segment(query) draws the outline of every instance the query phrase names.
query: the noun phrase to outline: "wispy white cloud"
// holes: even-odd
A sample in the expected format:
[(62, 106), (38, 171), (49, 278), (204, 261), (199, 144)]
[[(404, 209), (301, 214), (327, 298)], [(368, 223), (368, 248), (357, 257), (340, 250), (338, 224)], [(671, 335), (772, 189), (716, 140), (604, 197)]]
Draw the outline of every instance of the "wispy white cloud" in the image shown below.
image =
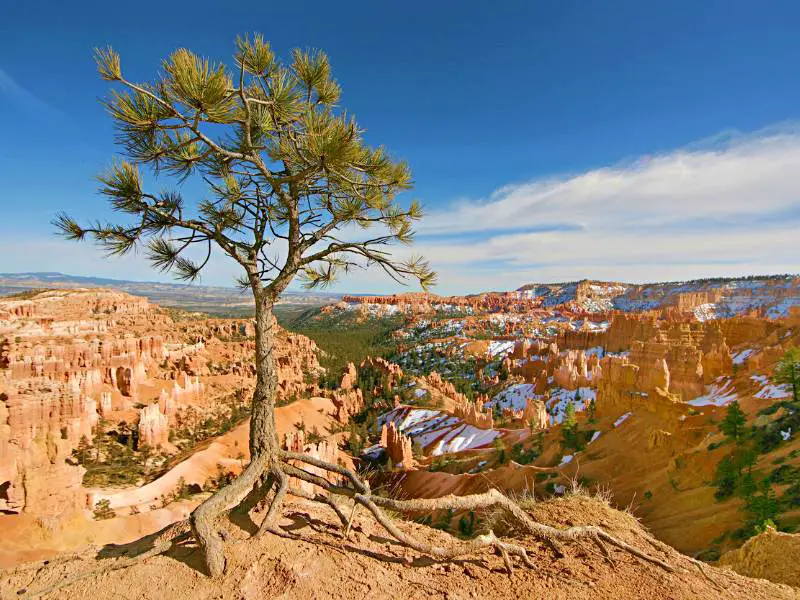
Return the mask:
[(582, 173), (501, 187), (487, 199), (462, 201), (428, 214), (420, 231), (422, 235), (416, 249), (432, 259), (441, 272), (442, 290), (453, 291), (515, 287), (531, 280), (567, 280), (585, 277), (637, 281), (762, 272), (800, 271), (800, 128), (784, 126), (746, 136), (727, 136), (679, 150)]
[(63, 113), (40, 98), (26, 88), (21, 85), (4, 70), (0, 67), (0, 97), (4, 97), (8, 99), (19, 108), (29, 113), (37, 113), (52, 117), (55, 116), (63, 116)]
[[(431, 260), (440, 275), (439, 293), (469, 293), (491, 289), (512, 289), (533, 281), (562, 281), (589, 278), (628, 281), (651, 281), (762, 273), (800, 272), (800, 128), (784, 126), (744, 136), (727, 136), (669, 152), (577, 174), (503, 186), (488, 198), (460, 201), (428, 213), (421, 226), (418, 241), (412, 248), (395, 247), (399, 257), (419, 252)], [(136, 279), (157, 279), (142, 257), (103, 260), (95, 248), (75, 246), (59, 240), (15, 240), (8, 237), (0, 242), (0, 271), (48, 270)], [(350, 274), (335, 288), (341, 291), (390, 292), (399, 288), (377, 270)], [(202, 283), (228, 285), (238, 272), (235, 265), (221, 257), (213, 259)], [(348, 239), (364, 232), (347, 231), (342, 234)]]

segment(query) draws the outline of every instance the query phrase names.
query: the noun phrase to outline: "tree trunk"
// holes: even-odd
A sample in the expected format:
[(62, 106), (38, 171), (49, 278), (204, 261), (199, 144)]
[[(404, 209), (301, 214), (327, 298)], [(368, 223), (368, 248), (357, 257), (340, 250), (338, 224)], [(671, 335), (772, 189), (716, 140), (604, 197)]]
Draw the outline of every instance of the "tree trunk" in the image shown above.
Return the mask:
[(275, 422), (275, 394), (277, 386), (277, 373), (275, 367), (274, 350), (276, 327), (272, 309), (272, 301), (261, 299), (256, 297), (256, 325), (255, 348), (256, 384), (252, 402), (249, 446), (252, 460), (263, 457), (269, 466), (276, 461), (279, 449), (279, 444)]
[(272, 300), (266, 301), (261, 294), (256, 294), (256, 344), (255, 357), (257, 380), (252, 402), (249, 443), (251, 455), (250, 463), (237, 479), (208, 498), (193, 511), (190, 521), (193, 532), (202, 551), (209, 574), (213, 576), (220, 576), (225, 568), (224, 546), (217, 530), (217, 519), (225, 510), (238, 504), (252, 492), (266, 493), (268, 488), (264, 484), (265, 474), (279, 474), (279, 445), (274, 414), (277, 377), (273, 353), (276, 329), (272, 311)]

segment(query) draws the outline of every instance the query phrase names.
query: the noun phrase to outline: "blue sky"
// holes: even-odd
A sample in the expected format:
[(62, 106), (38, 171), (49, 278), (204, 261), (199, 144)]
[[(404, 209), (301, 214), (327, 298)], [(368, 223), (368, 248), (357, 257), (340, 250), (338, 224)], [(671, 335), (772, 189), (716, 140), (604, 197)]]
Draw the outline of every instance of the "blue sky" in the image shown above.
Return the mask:
[[(247, 3), (246, 14), (203, 0), (186, 3), (142, 0), (136, 3), (82, 2), (3, 3), (0, 13), (0, 202), (0, 271), (43, 270), (134, 279), (165, 279), (138, 257), (107, 261), (96, 250), (53, 239), (49, 220), (62, 207), (78, 217), (102, 218), (108, 213), (95, 191), (94, 175), (111, 161), (114, 151), (112, 125), (97, 101), (108, 90), (93, 68), (92, 48), (111, 43), (121, 54), (126, 75), (139, 80), (151, 77), (162, 58), (181, 45), (215, 59), (230, 59), (236, 34), (261, 31), (281, 54), (298, 45), (325, 48), (344, 91), (341, 105), (356, 114), (371, 143), (382, 143), (411, 164), (416, 184), (413, 196), (422, 199), (428, 212), (416, 244), (440, 272), (441, 294), (515, 288), (529, 281), (570, 280), (583, 277), (638, 281), (800, 270), (800, 199), (800, 74), (800, 5), (796, 2), (687, 1), (417, 2), (337, 2)], [(338, 290), (389, 292), (398, 288), (370, 271), (340, 283)], [(203, 277), (203, 284), (229, 284), (236, 269), (219, 259)]]

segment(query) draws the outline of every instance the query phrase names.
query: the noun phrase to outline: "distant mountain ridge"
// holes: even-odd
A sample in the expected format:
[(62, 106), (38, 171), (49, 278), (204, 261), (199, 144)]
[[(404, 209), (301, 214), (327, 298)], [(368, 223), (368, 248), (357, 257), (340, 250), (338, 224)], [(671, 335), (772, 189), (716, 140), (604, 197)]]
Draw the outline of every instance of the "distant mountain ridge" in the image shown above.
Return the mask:
[[(71, 275), (58, 272), (24, 272), (20, 273), (0, 273), (0, 297), (35, 289), (98, 287), (111, 288), (135, 295), (147, 297), (151, 301), (164, 306), (193, 311), (238, 315), (251, 312), (253, 304), (252, 298), (248, 291), (230, 287), (128, 280), (99, 277)], [(321, 292), (302, 292), (286, 291), (280, 301), (285, 304), (306, 304), (310, 306), (322, 305), (338, 300), (341, 296), (337, 294)]]
[(762, 310), (770, 317), (785, 316), (793, 306), (800, 306), (800, 275), (776, 275), (700, 279), (688, 281), (638, 284), (589, 280), (557, 284), (527, 284), (513, 292), (524, 298), (539, 299), (545, 308), (566, 305), (591, 312), (602, 312), (611, 310), (632, 311), (653, 310), (671, 307), (693, 311), (699, 320), (736, 315), (753, 310)]

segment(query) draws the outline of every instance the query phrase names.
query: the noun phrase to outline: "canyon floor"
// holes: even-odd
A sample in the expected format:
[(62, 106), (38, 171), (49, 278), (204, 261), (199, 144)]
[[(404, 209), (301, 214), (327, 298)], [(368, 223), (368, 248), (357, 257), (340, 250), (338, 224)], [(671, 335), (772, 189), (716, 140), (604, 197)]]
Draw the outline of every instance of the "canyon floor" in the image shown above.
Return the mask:
[[(200, 574), (198, 552), (190, 542), (106, 575), (94, 572), (144, 551), (161, 529), (184, 518), (209, 494), (237, 475), (248, 462), (248, 398), (254, 381), (252, 320), (226, 319), (160, 307), (140, 297), (103, 289), (34, 290), (0, 301), (0, 564), (0, 597), (33, 597), (59, 581), (77, 580), (51, 597), (193, 598), (318, 597), (618, 597), (691, 598), (797, 598), (800, 571), (800, 408), (790, 386), (775, 379), (779, 363), (800, 343), (800, 278), (775, 277), (636, 286), (598, 281), (523, 287), (516, 291), (447, 298), (429, 295), (352, 297), (304, 312), (277, 331), (278, 431), (285, 448), (356, 468), (378, 493), (406, 499), (482, 493), (494, 487), (518, 499), (541, 521), (561, 527), (596, 523), (641, 550), (676, 566), (674, 574), (615, 550), (608, 558), (592, 545), (567, 545), (560, 559), (531, 539), (519, 539), (536, 558), (536, 569), (518, 567), (509, 578), (500, 558), (489, 554), (441, 565), (393, 542), (364, 514), (346, 541), (324, 509), (295, 499), (284, 511), (283, 534), (242, 544), (250, 525), (240, 519), (228, 526), (230, 569), (220, 580)], [(491, 513), (438, 511), (397, 522), (428, 542), (473, 537), (488, 529), (514, 538), (514, 528)], [(721, 427), (734, 407), (741, 412), (740, 432), (733, 438)]]

